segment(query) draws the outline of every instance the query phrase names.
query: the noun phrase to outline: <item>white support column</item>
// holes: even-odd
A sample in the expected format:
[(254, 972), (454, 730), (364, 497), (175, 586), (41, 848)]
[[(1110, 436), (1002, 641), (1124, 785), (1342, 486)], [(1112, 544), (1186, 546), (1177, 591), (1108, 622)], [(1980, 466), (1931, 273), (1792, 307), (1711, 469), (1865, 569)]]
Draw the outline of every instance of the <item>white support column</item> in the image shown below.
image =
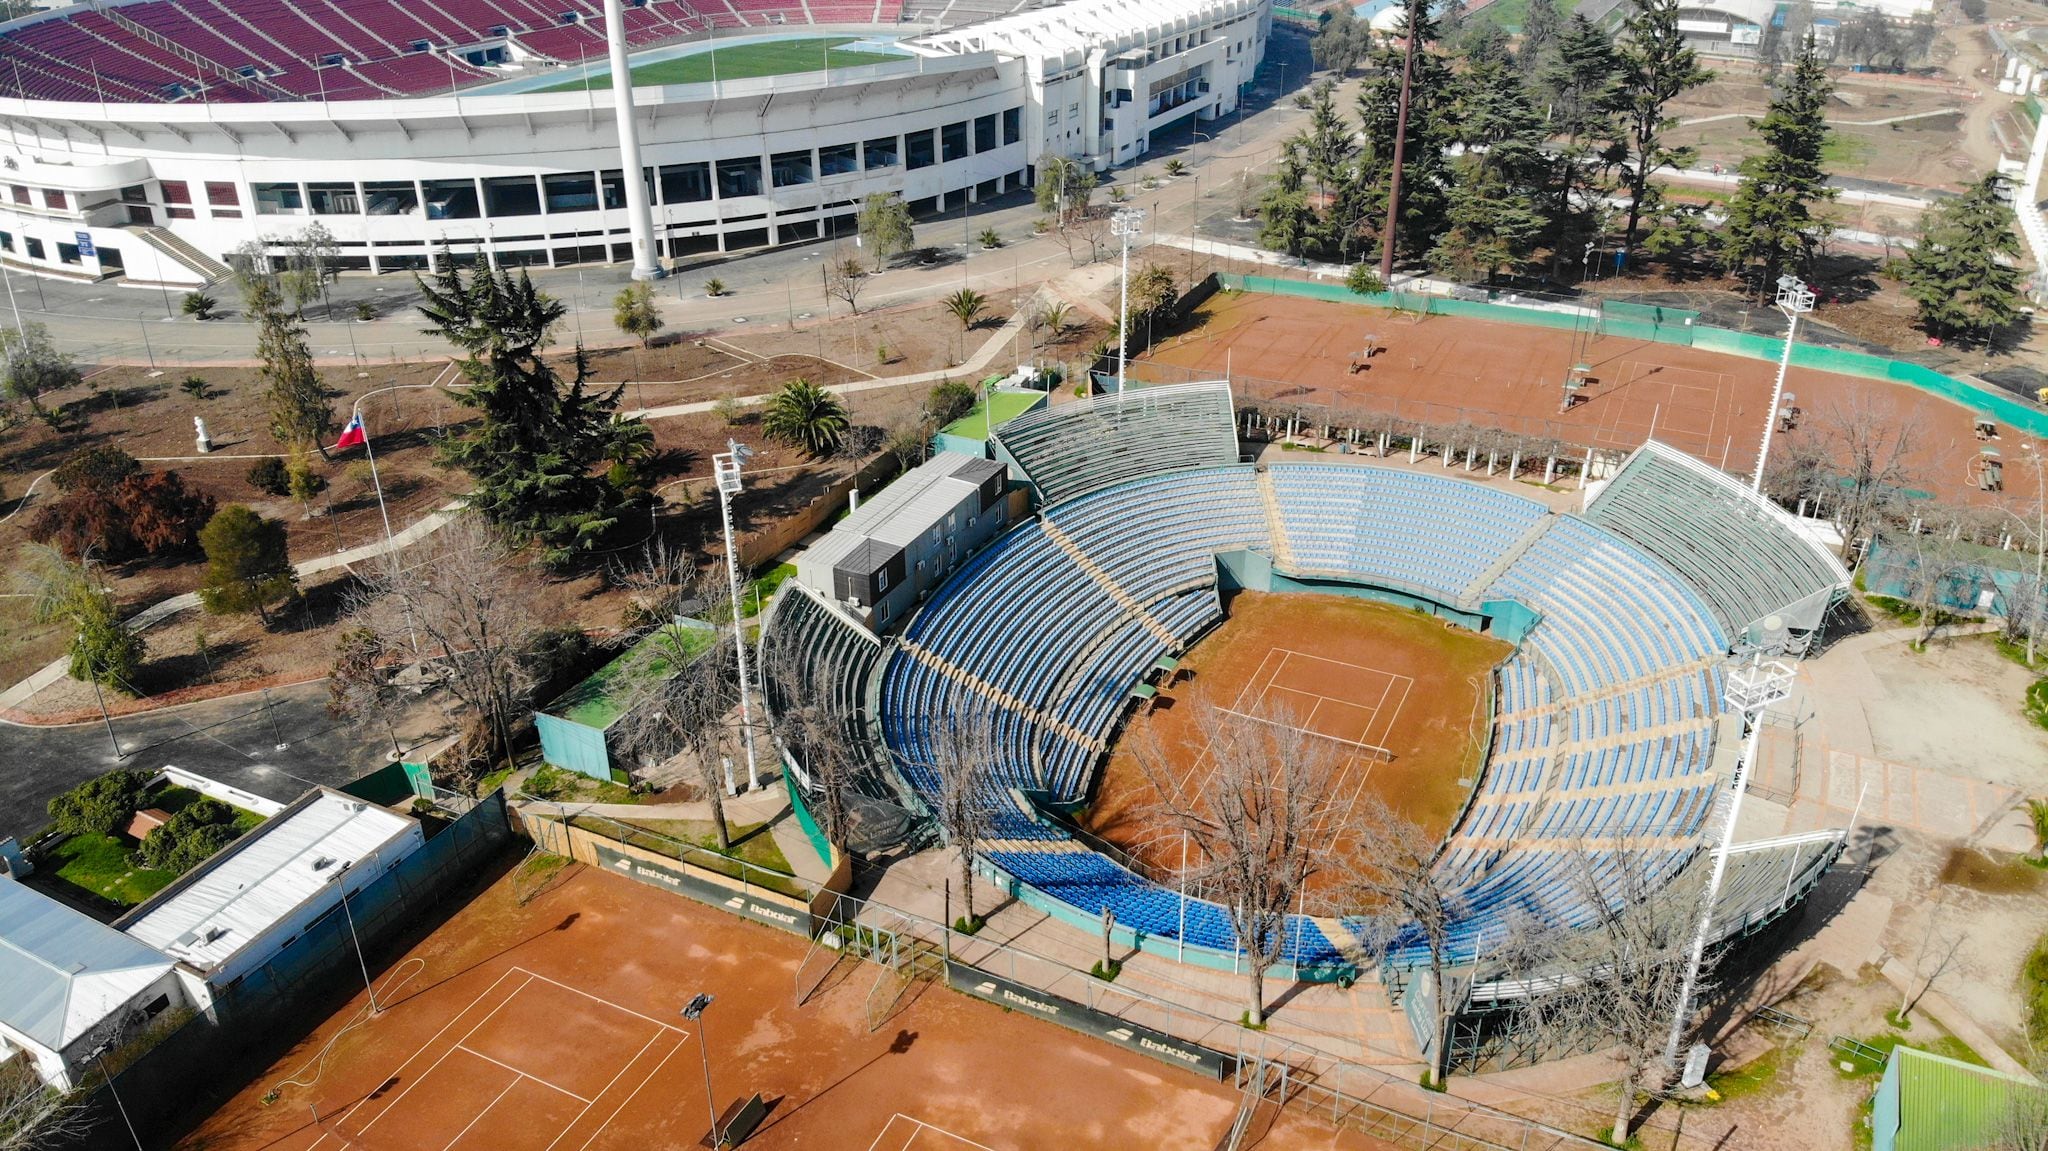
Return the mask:
[(633, 251), (632, 279), (640, 281), (660, 279), (664, 274), (656, 248), (650, 204), (643, 175), (627, 49), (624, 37), (623, 0), (604, 0), (604, 14), (609, 52), (619, 151)]

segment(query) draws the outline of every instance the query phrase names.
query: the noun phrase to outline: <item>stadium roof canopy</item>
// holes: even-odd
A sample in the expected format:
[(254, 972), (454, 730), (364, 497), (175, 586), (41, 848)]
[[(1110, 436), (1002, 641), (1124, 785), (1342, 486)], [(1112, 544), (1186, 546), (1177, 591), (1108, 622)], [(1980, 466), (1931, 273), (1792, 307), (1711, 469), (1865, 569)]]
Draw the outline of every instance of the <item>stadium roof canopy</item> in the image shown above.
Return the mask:
[(0, 1024), (53, 1051), (63, 1051), (170, 971), (172, 961), (159, 951), (27, 887), (11, 877), (0, 877)]
[(347, 868), (370, 858), (415, 827), (415, 820), (323, 787), (309, 793), (150, 900), (121, 923), (130, 935), (199, 970), (212, 970), (318, 895)]
[(1584, 517), (1650, 552), (1700, 592), (1729, 636), (1751, 633), (1773, 615), (1785, 628), (1812, 631), (1850, 581), (1849, 573), (1827, 547), (1804, 532), (1791, 515), (1734, 478), (1664, 444), (1652, 440), (1636, 451), (1586, 508)]
[(1130, 480), (1177, 470), (1239, 463), (1232, 397), (1227, 380), (1155, 387), (1135, 387), (1070, 404), (1052, 405), (998, 428), (994, 437), (996, 455), (1015, 466), (1044, 505)]
[(1053, 4), (918, 37), (906, 46), (948, 53), (994, 52), (1045, 60), (1048, 73), (1065, 57), (1069, 67), (1082, 64), (1087, 54), (1099, 48), (1113, 53), (1126, 49), (1143, 50), (1160, 29), (1198, 29), (1228, 18), (1233, 12), (1258, 12), (1256, 0), (1069, 0), (1062, 4)]

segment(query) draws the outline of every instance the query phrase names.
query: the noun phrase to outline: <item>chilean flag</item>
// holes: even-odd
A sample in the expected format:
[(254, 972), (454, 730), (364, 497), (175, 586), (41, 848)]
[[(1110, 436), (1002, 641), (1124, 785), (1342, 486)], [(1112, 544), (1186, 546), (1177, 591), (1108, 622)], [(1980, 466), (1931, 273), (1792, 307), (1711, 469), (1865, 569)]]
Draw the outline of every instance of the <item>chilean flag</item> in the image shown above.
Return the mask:
[(360, 412), (356, 412), (343, 430), (334, 449), (337, 451), (359, 445), (366, 445), (367, 439)]

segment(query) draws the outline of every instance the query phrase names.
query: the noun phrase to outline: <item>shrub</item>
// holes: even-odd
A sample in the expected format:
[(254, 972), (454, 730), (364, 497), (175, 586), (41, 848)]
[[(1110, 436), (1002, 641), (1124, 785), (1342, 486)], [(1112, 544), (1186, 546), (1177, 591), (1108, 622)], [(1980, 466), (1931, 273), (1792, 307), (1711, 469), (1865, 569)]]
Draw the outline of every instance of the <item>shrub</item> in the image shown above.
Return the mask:
[(734, 425), (740, 422), (744, 416), (746, 406), (736, 394), (726, 394), (713, 402), (711, 410), (728, 426)]
[(984, 228), (977, 237), (982, 248), (995, 249), (1003, 246), (1003, 241), (999, 233), (993, 228)]
[(368, 322), (374, 320), (376, 316), (374, 304), (368, 300), (359, 300), (353, 305), (354, 319), (361, 322)]
[(705, 280), (703, 288), (707, 296), (715, 298), (726, 294), (726, 287), (722, 280), (715, 278)]
[(963, 380), (949, 380), (941, 382), (932, 389), (926, 401), (926, 412), (936, 426), (943, 427), (968, 414), (975, 405), (977, 398), (976, 387)]
[(117, 447), (104, 446), (81, 449), (69, 455), (50, 475), (51, 482), (62, 491), (96, 491), (110, 489), (124, 479), (141, 470), (139, 462), (130, 454)]
[(141, 772), (122, 769), (91, 779), (48, 801), (47, 810), (58, 830), (68, 834), (113, 834), (125, 828), (145, 798), (149, 776)]
[(212, 497), (189, 490), (178, 472), (136, 472), (106, 487), (97, 476), (66, 492), (61, 498), (39, 509), (26, 527), (30, 537), (53, 546), (73, 560), (89, 554), (117, 563), (139, 554), (155, 555), (191, 547), (196, 543), (198, 531), (215, 509)]
[(282, 458), (272, 456), (261, 459), (251, 466), (246, 475), (248, 483), (258, 491), (271, 496), (286, 496), (290, 489), (289, 469)]
[(146, 867), (184, 872), (203, 862), (236, 838), (238, 833), (234, 827), (235, 811), (227, 805), (211, 798), (202, 798), (183, 808), (145, 838), (136, 853), (137, 860)]
[(184, 378), (179, 385), (180, 390), (192, 397), (202, 401), (208, 399), (210, 394), (208, 382), (202, 377), (193, 375)]
[(194, 291), (186, 294), (182, 299), (181, 308), (184, 314), (191, 316), (197, 320), (204, 321), (215, 318), (218, 300), (202, 291)]

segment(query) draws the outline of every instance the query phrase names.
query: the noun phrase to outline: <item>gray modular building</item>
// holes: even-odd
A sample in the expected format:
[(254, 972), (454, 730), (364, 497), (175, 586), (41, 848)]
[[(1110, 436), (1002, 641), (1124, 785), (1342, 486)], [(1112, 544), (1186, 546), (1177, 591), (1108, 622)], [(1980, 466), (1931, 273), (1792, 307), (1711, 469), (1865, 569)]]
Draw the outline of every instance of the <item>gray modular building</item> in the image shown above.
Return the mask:
[(955, 452), (941, 452), (881, 490), (797, 558), (798, 579), (878, 632), (902, 620), (912, 607), (960, 566), (976, 550), (1008, 525), (1008, 468), (1002, 463)]

